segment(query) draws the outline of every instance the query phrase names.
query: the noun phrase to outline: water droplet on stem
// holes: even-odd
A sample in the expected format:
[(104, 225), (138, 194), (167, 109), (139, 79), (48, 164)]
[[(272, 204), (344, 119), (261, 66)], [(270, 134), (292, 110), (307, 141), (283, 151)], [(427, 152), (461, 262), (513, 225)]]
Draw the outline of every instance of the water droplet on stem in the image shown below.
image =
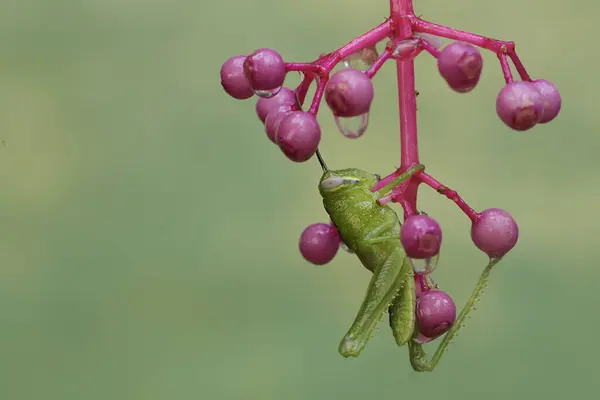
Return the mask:
[(343, 60), (343, 64), (347, 67), (363, 71), (363, 72), (367, 70), (370, 66), (374, 64), (377, 59), (379, 55), (377, 50), (375, 46), (370, 46), (372, 47), (365, 48), (351, 55)]
[(386, 47), (392, 51), (391, 59), (399, 60), (406, 60), (414, 58), (418, 54), (420, 50), (419, 44), (419, 40), (411, 38), (398, 41), (391, 40), (387, 42)]

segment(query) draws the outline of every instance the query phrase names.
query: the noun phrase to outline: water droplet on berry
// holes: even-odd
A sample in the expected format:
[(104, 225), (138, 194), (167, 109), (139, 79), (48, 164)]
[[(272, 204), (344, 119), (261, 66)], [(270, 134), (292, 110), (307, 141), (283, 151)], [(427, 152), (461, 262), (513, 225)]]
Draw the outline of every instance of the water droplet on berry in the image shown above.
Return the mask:
[(433, 272), (436, 268), (438, 264), (439, 260), (439, 253), (432, 257), (421, 259), (408, 258), (411, 265), (415, 274), (422, 275), (427, 275)]
[(421, 333), (419, 332), (417, 336), (413, 339), (415, 343), (420, 344), (424, 344), (429, 342), (433, 340), (433, 339), (427, 337)]
[(361, 137), (365, 132), (367, 128), (369, 120), (369, 111), (363, 114), (355, 117), (335, 117), (335, 121), (339, 131), (346, 137), (353, 139)]
[(266, 90), (253, 90), (254, 93), (258, 96), (262, 98), (269, 98), (273, 97), (279, 93), (282, 87), (281, 86), (274, 89)]
[(388, 49), (392, 50), (391, 58), (398, 60), (405, 60), (413, 58), (418, 54), (420, 50), (419, 45), (419, 39), (411, 39), (402, 40), (397, 42), (393, 40), (388, 41), (386, 45)]

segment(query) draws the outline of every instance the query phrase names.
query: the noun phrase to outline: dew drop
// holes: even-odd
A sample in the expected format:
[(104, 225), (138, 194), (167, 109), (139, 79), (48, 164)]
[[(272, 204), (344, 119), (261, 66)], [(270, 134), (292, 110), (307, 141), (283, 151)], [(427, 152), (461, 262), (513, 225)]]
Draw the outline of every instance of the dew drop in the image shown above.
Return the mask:
[(336, 124), (339, 130), (345, 137), (353, 139), (361, 137), (365, 132), (367, 128), (369, 120), (369, 112), (360, 115), (355, 117), (351, 117), (345, 118), (336, 116), (335, 119)]
[(270, 98), (278, 94), (282, 87), (281, 86), (279, 87), (274, 89), (268, 90), (253, 90), (253, 91), (258, 97), (265, 98)]
[(415, 37), (419, 37), (426, 41), (432, 46), (437, 49), (441, 48), (443, 44), (443, 40), (439, 37), (431, 34), (418, 32), (414, 34)]
[(421, 259), (408, 258), (411, 265), (415, 274), (422, 275), (427, 275), (431, 273), (436, 269), (439, 259), (439, 253), (434, 256), (429, 258)]
[(391, 58), (398, 60), (405, 60), (414, 58), (420, 50), (419, 45), (419, 40), (411, 38), (396, 42), (396, 41), (391, 40), (387, 42), (386, 47), (392, 51)]
[(363, 71), (363, 72), (367, 70), (370, 66), (374, 64), (377, 59), (379, 55), (375, 46), (372, 46), (361, 50), (351, 55), (342, 61), (347, 68), (351, 68)]
[(424, 344), (433, 340), (432, 338), (427, 337), (421, 333), (419, 332), (417, 336), (413, 339), (415, 343), (420, 344)]

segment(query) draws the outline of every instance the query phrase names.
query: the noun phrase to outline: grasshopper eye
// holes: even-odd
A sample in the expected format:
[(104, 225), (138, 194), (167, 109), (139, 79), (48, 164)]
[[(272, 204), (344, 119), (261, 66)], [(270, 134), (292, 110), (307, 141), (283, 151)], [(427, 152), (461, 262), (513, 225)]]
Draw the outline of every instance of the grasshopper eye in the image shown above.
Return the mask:
[(322, 189), (326, 189), (326, 190), (335, 188), (339, 186), (344, 183), (344, 179), (342, 177), (336, 176), (332, 176), (320, 182), (320, 186)]

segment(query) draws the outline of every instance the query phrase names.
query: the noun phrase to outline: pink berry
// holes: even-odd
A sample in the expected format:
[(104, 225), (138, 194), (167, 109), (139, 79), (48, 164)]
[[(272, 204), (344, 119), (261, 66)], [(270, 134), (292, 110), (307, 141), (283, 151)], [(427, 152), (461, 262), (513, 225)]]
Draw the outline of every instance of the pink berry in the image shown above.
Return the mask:
[(544, 111), (544, 99), (541, 93), (532, 82), (521, 81), (517, 81), (505, 85), (497, 97), (496, 104), (496, 110), (498, 115), (505, 124), (515, 130), (524, 131), (531, 128), (541, 121)]
[(296, 103), (295, 96), (295, 92), (287, 88), (282, 88), (277, 94), (272, 97), (267, 98), (261, 97), (257, 100), (256, 107), (256, 112), (260, 120), (264, 123), (270, 111), (276, 109), (281, 106), (287, 106), (292, 107)]
[(246, 59), (245, 55), (240, 55), (229, 58), (222, 66), (220, 71), (221, 79), (221, 84), (224, 90), (232, 97), (241, 100), (251, 98), (254, 94), (249, 83), (244, 75), (244, 70), (243, 66)]
[(373, 84), (367, 75), (360, 71), (349, 68), (345, 68), (335, 73), (329, 81), (325, 89), (325, 100), (335, 116), (340, 117), (352, 117), (362, 115), (369, 111), (374, 95)]
[(281, 149), (287, 158), (295, 162), (304, 162), (311, 158), (317, 150), (321, 136), (321, 130), (316, 118), (314, 115), (307, 112), (295, 111), (284, 117), (280, 124), (276, 134), (276, 139)]
[(271, 110), (268, 114), (265, 120), (265, 131), (268, 137), (272, 142), (276, 144), (278, 143), (277, 134), (281, 121), (288, 115), (293, 111), (289, 106), (285, 105), (280, 106)]
[(329, 263), (334, 257), (339, 249), (341, 240), (337, 229), (331, 225), (323, 223), (317, 223), (309, 226), (302, 232), (299, 243), (299, 248), (302, 255), (306, 260), (316, 265), (323, 265)]
[(439, 253), (442, 240), (442, 233), (441, 228), (435, 220), (425, 215), (414, 215), (407, 218), (401, 229), (400, 236), (401, 242), (408, 256), (415, 259), (423, 259), (430, 258)]
[(428, 339), (434, 339), (446, 332), (453, 326), (456, 318), (456, 308), (455, 304), (450, 296), (442, 290), (433, 289), (421, 294), (417, 300), (416, 305), (416, 316), (419, 332)]
[(459, 42), (453, 42), (444, 48), (441, 52), (438, 58), (438, 68), (441, 75), (447, 82), (450, 87), (457, 92), (464, 93), (471, 91), (477, 84), (481, 75), (483, 64), (483, 60), (479, 50), (470, 44)]
[(560, 94), (558, 90), (553, 83), (547, 80), (539, 79), (532, 82), (541, 94), (543, 98), (544, 102), (544, 108), (541, 119), (539, 122), (541, 124), (549, 122), (555, 118), (559, 114), (561, 107), (561, 102), (562, 102)]
[(284, 82), (286, 74), (285, 64), (280, 54), (271, 49), (262, 48), (249, 55), (244, 63), (244, 73), (252, 89), (256, 91), (263, 90), (273, 90), (282, 86)]
[(472, 225), (471, 234), (474, 244), (491, 258), (496, 258), (504, 256), (507, 253), (515, 246), (518, 240), (519, 233), (517, 224), (511, 215), (505, 211), (497, 208), (490, 208), (482, 212), (477, 220)]

